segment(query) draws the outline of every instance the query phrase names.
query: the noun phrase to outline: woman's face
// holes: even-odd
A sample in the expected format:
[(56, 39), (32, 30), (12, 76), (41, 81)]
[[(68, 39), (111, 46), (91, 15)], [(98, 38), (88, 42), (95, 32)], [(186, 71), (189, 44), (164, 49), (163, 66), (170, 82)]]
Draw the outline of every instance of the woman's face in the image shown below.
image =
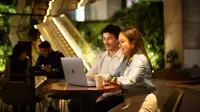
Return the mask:
[(120, 42), (119, 46), (122, 53), (126, 56), (130, 56), (133, 50), (134, 46), (134, 45), (135, 44), (131, 43), (130, 42), (126, 36), (124, 34), (120, 33), (119, 38), (119, 42)]
[(20, 60), (25, 60), (27, 55), (26, 51), (25, 53), (24, 51), (20, 56)]

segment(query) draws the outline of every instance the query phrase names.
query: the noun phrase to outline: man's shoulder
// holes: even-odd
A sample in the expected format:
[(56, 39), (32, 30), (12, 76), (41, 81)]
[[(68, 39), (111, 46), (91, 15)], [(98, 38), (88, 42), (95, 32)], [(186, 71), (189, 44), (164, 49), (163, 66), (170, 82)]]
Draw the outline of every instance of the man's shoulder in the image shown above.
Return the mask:
[(98, 56), (103, 57), (108, 55), (108, 52), (106, 51), (99, 53)]
[(105, 52), (98, 53), (96, 57), (97, 59), (101, 59), (100, 60), (108, 55), (107, 51), (103, 51)]
[(54, 51), (55, 55), (60, 57), (64, 57), (63, 53), (59, 51), (55, 51), (55, 53)]
[(41, 53), (40, 55), (39, 53), (38, 58), (44, 58), (44, 57)]

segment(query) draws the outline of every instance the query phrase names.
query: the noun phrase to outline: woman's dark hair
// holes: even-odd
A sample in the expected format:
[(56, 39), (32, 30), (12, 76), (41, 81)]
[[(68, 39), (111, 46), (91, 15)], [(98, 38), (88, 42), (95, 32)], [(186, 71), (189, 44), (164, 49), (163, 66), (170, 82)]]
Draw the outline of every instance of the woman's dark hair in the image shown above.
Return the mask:
[(131, 44), (133, 41), (135, 44), (134, 49), (134, 53), (141, 54), (143, 54), (147, 56), (146, 49), (145, 51), (144, 43), (142, 37), (142, 35), (139, 31), (139, 30), (133, 27), (129, 27), (124, 29), (120, 32), (126, 37), (127, 37), (127, 38)]
[(115, 35), (115, 38), (118, 39), (119, 34), (121, 30), (121, 28), (119, 26), (110, 24), (108, 25), (104, 28), (102, 29), (101, 33), (103, 36), (103, 33), (107, 33), (107, 32)]
[(20, 43), (19, 43), (15, 45), (12, 52), (12, 59), (17, 60), (19, 60), (20, 55), (25, 52), (27, 52), (27, 49), (25, 45)]
[(133, 42), (135, 43), (134, 48), (133, 55), (136, 54), (142, 54), (146, 56), (149, 61), (151, 69), (152, 67), (146, 51), (143, 40), (142, 35), (139, 30), (133, 27), (129, 27), (124, 29), (120, 32), (126, 37), (127, 37), (127, 38), (131, 44)]
[(20, 55), (25, 52), (27, 52), (27, 48), (24, 44), (20, 43), (19, 43), (14, 46), (11, 58), (11, 73), (25, 73), (27, 65), (27, 63), (28, 59), (24, 60), (20, 60)]

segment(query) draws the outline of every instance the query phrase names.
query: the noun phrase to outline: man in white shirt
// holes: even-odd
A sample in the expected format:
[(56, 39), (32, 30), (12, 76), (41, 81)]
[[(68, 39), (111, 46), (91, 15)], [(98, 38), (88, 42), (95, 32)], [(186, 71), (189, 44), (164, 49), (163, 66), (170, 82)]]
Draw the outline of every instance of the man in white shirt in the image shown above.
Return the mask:
[[(96, 60), (88, 73), (86, 74), (88, 79), (90, 79), (94, 78), (95, 75), (102, 74), (107, 74), (115, 70), (120, 64), (123, 60), (123, 55), (120, 53), (119, 48), (119, 44), (118, 37), (121, 30), (122, 29), (118, 26), (109, 24), (109, 25), (106, 26), (101, 32), (103, 39), (104, 46), (106, 50), (106, 51), (100, 54), (96, 57)], [(84, 109), (86, 105), (87, 107), (85, 111), (90, 110), (90, 108), (95, 102), (98, 97), (102, 95), (100, 94), (96, 95), (89, 96), (85, 95), (84, 98), (87, 99), (87, 102), (85, 102), (84, 107)], [(77, 107), (78, 102), (80, 102), (80, 101), (79, 97), (78, 99), (72, 99), (69, 103), (68, 107), (70, 112), (79, 112), (80, 110), (79, 104)]]
[[(107, 44), (107, 41), (110, 47), (107, 48), (105, 47), (107, 51), (104, 52), (98, 55), (97, 54), (96, 60), (88, 73), (86, 74), (88, 77), (93, 75), (102, 74), (106, 74), (115, 70), (119, 65), (122, 61), (123, 60), (123, 56), (119, 50), (118, 47), (118, 45), (111, 45), (114, 44), (118, 44), (118, 43), (115, 39), (115, 37), (113, 37), (114, 38), (110, 40), (107, 38), (112, 38), (113, 35), (113, 34), (108, 33), (104, 33), (103, 35), (104, 41), (103, 39), (104, 43), (104, 44), (106, 47), (105, 43)], [(108, 42), (108, 41), (110, 41), (112, 42)], [(110, 43), (112, 44), (109, 44)]]

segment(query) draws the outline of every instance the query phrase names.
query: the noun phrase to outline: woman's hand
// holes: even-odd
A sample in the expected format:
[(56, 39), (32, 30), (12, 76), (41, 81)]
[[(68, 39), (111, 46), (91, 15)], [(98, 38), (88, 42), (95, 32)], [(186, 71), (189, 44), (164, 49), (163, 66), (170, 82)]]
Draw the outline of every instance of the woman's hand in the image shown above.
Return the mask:
[(90, 80), (95, 81), (95, 75), (86, 75), (87, 80)]
[(103, 95), (102, 95), (95, 101), (98, 102), (104, 99)]
[(117, 84), (118, 78), (117, 77), (113, 77), (110, 82), (110, 83), (115, 84)]

